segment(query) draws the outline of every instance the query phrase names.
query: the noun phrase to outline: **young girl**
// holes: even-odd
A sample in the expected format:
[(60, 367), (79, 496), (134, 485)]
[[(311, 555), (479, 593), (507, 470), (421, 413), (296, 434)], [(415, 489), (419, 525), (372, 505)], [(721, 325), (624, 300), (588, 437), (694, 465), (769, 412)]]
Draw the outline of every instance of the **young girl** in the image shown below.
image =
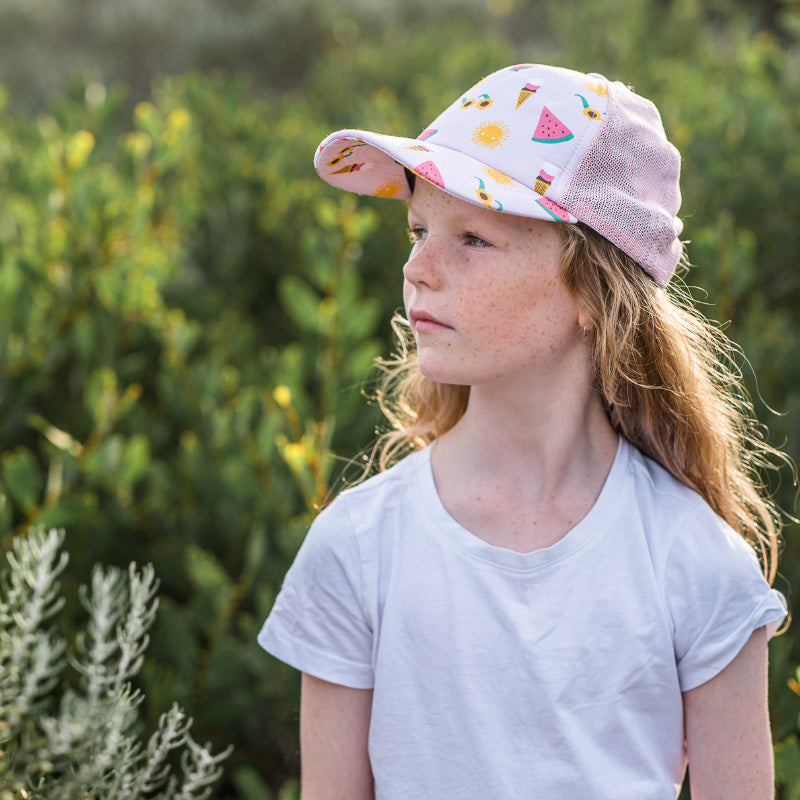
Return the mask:
[(666, 139), (656, 107), (617, 82), (558, 68), (526, 64), (494, 72), (460, 97), (415, 140), (350, 130), (328, 136), (315, 157), (320, 176), (333, 185), (364, 194), (409, 198), (412, 250), (403, 270), (406, 318), (395, 322), (402, 341), (381, 401), (395, 429), (379, 446), (380, 474), (342, 493), (314, 522), (258, 640), (265, 649), (302, 671), (301, 738), (303, 800), (512, 800), (675, 800), (688, 762), (692, 799), (761, 800), (773, 797), (772, 755), (766, 696), (766, 642), (785, 615), (783, 600), (768, 584), (774, 575), (779, 517), (760, 494), (755, 469), (771, 451), (757, 436), (723, 337), (666, 286), (680, 259), (679, 155)]

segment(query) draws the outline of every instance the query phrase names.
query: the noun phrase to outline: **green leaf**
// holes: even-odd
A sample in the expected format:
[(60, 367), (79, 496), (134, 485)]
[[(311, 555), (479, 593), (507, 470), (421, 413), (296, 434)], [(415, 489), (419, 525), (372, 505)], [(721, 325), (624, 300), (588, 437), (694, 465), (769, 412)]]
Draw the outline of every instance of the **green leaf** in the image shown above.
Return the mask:
[(43, 480), (40, 470), (32, 453), (27, 448), (19, 447), (13, 451), (2, 454), (2, 476), (11, 497), (22, 509), (25, 513), (29, 513), (37, 504), (42, 492)]
[(254, 526), (248, 537), (245, 550), (244, 567), (244, 573), (248, 586), (254, 577), (258, 572), (265, 558), (267, 550), (267, 537), (266, 532), (262, 526)]
[(299, 800), (300, 796), (299, 781), (291, 779), (282, 785), (278, 795), (278, 800)]
[(193, 545), (187, 549), (184, 562), (191, 581), (199, 595), (198, 599), (203, 607), (202, 614), (218, 614), (227, 603), (231, 595), (232, 589), (232, 581), (214, 554)]
[(99, 430), (106, 430), (116, 416), (117, 404), (117, 394), (118, 382), (116, 374), (112, 368), (105, 366), (94, 371), (89, 377), (85, 392), (85, 402)]
[(800, 800), (800, 748), (797, 737), (793, 735), (774, 746), (776, 779), (784, 789), (783, 800)]
[(124, 439), (120, 434), (108, 435), (95, 447), (87, 453), (85, 461), (86, 470), (95, 479), (106, 485), (116, 483), (119, 478), (125, 443)]
[(151, 447), (149, 439), (143, 434), (134, 434), (125, 445), (120, 464), (119, 479), (128, 486), (135, 483), (144, 476), (150, 466), (151, 458)]
[(374, 298), (363, 298), (344, 310), (340, 317), (340, 330), (342, 342), (348, 345), (352, 342), (357, 342), (374, 333), (382, 314), (381, 304)]
[(0, 486), (0, 538), (11, 531), (13, 523), (13, 511), (12, 506), (6, 493), (5, 493)]
[(361, 383), (368, 378), (374, 366), (376, 358), (380, 355), (380, 346), (377, 340), (372, 339), (361, 343), (349, 352), (344, 361), (343, 376), (345, 381)]
[(278, 282), (278, 295), (284, 309), (292, 321), (304, 331), (315, 331), (318, 327), (319, 305), (319, 298), (306, 281), (296, 275), (284, 275)]
[(86, 492), (78, 495), (72, 495), (61, 498), (53, 505), (46, 508), (37, 516), (37, 524), (44, 528), (67, 528), (80, 523), (90, 514), (96, 512), (97, 506), (97, 498), (95, 494)]
[(274, 796), (258, 773), (254, 768), (247, 766), (242, 766), (232, 771), (232, 778), (239, 797), (243, 800), (274, 800)]

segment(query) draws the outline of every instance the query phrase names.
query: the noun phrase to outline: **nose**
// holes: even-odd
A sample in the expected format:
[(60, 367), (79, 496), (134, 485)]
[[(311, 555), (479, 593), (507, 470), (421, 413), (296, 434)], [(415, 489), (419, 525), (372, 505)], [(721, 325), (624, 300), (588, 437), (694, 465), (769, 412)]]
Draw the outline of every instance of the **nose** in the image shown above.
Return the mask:
[(441, 253), (434, 243), (429, 238), (415, 244), (403, 269), (404, 279), (414, 286), (425, 286), (431, 289), (440, 289), (442, 279), (441, 264)]

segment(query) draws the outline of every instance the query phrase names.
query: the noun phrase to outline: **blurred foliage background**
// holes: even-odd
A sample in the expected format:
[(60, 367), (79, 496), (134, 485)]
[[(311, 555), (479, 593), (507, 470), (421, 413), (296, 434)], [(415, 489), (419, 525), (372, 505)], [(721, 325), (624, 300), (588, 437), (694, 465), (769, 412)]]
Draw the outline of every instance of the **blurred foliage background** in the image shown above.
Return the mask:
[[(150, 723), (176, 700), (195, 718), (195, 737), (217, 748), (236, 745), (217, 796), (253, 800), (296, 797), (298, 677), (257, 649), (256, 635), (317, 506), (355, 470), (380, 421), (367, 399), (372, 360), (390, 349), (388, 319), (400, 301), (400, 270), (407, 246), (401, 204), (349, 196), (318, 181), (310, 160), (321, 137), (337, 127), (365, 127), (415, 136), (447, 103), (484, 74), (507, 64), (540, 60), (622, 79), (660, 106), (669, 135), (684, 155), (682, 210), (693, 268), (687, 278), (707, 314), (725, 324), (750, 359), (743, 369), (771, 442), (800, 457), (800, 153), (800, 9), (797, 0), (436, 0), (0, 0), (0, 411), (0, 536), (4, 547), (31, 525), (64, 527), (71, 559), (67, 584), (85, 583), (94, 563), (152, 562), (162, 582), (161, 606), (142, 680)], [(772, 711), (781, 800), (800, 799), (800, 640), (792, 629), (772, 642)], [(796, 524), (787, 525), (779, 586), (799, 616), (800, 541)], [(773, 485), (784, 508), (796, 510), (791, 474)], [(78, 602), (66, 608), (65, 634), (80, 624)]]

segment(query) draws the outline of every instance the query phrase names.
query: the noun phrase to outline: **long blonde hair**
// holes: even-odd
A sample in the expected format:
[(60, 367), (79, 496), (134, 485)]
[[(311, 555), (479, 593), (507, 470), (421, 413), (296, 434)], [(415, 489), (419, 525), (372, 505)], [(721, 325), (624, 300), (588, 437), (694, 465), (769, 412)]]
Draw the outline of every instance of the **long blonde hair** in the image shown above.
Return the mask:
[[(562, 279), (593, 322), (589, 336), (596, 389), (603, 399), (613, 427), (683, 483), (698, 492), (723, 519), (749, 541), (759, 556), (765, 577), (772, 584), (776, 571), (782, 516), (767, 492), (759, 471), (791, 461), (765, 442), (763, 427), (757, 423), (736, 362), (740, 350), (696, 309), (686, 288), (661, 289), (631, 258), (585, 225), (558, 224), (563, 240)], [(415, 346), (406, 320), (397, 313), (391, 323), (399, 341), (396, 355), (380, 362), (383, 373), (376, 399), (392, 428), (377, 440), (371, 461), (382, 471), (410, 450), (426, 446), (452, 428), (466, 411), (470, 387), (436, 383), (423, 377), (417, 367)]]

